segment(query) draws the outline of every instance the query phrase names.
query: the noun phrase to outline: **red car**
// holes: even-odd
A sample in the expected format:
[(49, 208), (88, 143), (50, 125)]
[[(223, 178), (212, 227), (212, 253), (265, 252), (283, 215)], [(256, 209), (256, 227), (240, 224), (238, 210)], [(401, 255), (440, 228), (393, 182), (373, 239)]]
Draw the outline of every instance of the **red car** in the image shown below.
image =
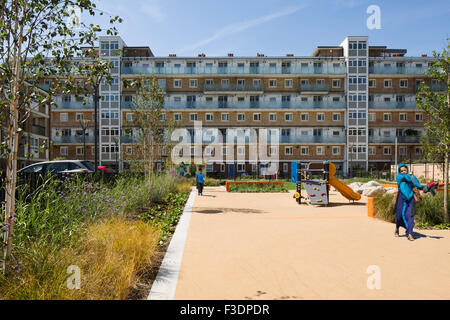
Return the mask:
[(98, 168), (97, 166), (98, 170), (106, 173), (112, 173), (114, 172), (113, 169), (110, 168), (105, 166), (98, 166)]

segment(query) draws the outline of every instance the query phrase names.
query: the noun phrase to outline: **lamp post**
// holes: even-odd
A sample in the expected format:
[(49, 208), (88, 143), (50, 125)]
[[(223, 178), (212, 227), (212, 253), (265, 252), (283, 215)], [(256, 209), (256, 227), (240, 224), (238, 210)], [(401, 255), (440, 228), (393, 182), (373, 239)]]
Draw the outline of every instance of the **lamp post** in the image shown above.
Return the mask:
[(120, 140), (120, 136), (114, 136), (113, 139), (113, 141), (116, 147), (115, 149), (116, 157), (116, 167), (117, 169), (115, 170), (119, 171), (119, 165), (118, 161), (119, 149)]
[(81, 119), (79, 120), (83, 133), (83, 160), (86, 160), (86, 131), (88, 127), (90, 121), (86, 119)]

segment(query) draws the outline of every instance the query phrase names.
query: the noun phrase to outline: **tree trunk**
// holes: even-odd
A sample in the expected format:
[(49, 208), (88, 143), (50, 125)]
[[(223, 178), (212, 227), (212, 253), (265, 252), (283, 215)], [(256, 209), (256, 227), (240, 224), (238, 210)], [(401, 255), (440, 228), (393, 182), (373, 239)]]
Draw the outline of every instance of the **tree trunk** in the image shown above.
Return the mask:
[(448, 189), (449, 175), (448, 170), (449, 172), (449, 156), (448, 153), (445, 157), (444, 174), (444, 221), (445, 223), (449, 223), (450, 222), (448, 210)]
[(21, 55), (23, 36), (23, 26), (19, 26), (18, 8), (16, 6), (16, 17), (14, 34), (18, 36), (18, 40), (14, 47), (13, 66), (13, 80), (11, 86), (11, 92), (14, 98), (11, 107), (8, 118), (8, 147), (10, 151), (7, 158), (6, 175), (5, 188), (6, 186), (5, 205), (5, 225), (7, 226), (3, 234), (3, 257), (2, 270), (5, 275), (7, 271), (7, 263), (11, 256), (13, 234), (15, 218), (15, 200), (17, 177), (17, 165), (19, 138), (19, 99), (18, 95), (19, 87), (23, 82), (21, 76)]

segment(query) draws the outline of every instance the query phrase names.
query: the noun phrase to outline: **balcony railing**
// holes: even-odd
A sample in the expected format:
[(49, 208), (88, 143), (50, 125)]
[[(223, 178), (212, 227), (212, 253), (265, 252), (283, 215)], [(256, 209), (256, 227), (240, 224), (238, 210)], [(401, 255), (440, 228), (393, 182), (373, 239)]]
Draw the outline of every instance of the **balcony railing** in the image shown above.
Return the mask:
[[(52, 136), (52, 141), (57, 144), (82, 144), (84, 143), (83, 136), (54, 136), (53, 138)], [(86, 144), (90, 144), (94, 143), (94, 137), (92, 136), (86, 136), (85, 138), (85, 142)]]
[(86, 104), (84, 104), (80, 101), (72, 101), (70, 102), (61, 102), (57, 103), (57, 106), (52, 106), (52, 109), (60, 110), (81, 109), (85, 110), (86, 109), (94, 109), (94, 103), (92, 102), (86, 102)]
[(299, 88), (299, 91), (302, 92), (329, 92), (329, 85), (327, 84), (301, 84)]
[[(283, 102), (251, 101), (236, 102), (232, 101), (220, 101), (208, 102), (201, 101), (197, 102), (182, 102), (178, 103), (168, 102), (164, 104), (163, 108), (170, 110), (202, 110), (227, 109), (241, 109), (243, 110), (247, 109), (251, 110), (278, 109), (300, 110), (317, 109), (346, 109), (346, 103), (343, 101), (335, 102), (337, 101), (320, 101), (316, 102), (310, 101), (306, 102), (298, 101)], [(131, 109), (133, 104), (132, 102), (122, 102), (122, 109)]]
[(405, 102), (389, 101), (391, 102), (383, 101), (372, 101), (370, 102), (369, 103), (369, 109), (416, 109), (416, 103), (415, 101), (411, 102)]
[(32, 133), (35, 134), (43, 136), (46, 136), (46, 127), (42, 126), (33, 125), (32, 128)]
[(345, 144), (346, 142), (346, 137), (344, 136), (310, 136), (312, 135), (303, 136), (299, 135), (301, 136), (280, 136), (279, 142), (282, 143), (319, 143), (334, 144), (332, 143), (339, 144)]
[(428, 68), (426, 66), (418, 67), (412, 66), (402, 67), (392, 66), (388, 67), (384, 66), (370, 66), (369, 69), (369, 73), (372, 74), (412, 74), (421, 75), (427, 72), (428, 72)]
[(305, 67), (297, 66), (292, 66), (289, 68), (283, 68), (279, 66), (275, 67), (266, 66), (254, 67), (245, 66), (243, 67), (232, 66), (222, 67), (215, 66), (209, 67), (181, 67), (177, 68), (173, 67), (121, 67), (122, 74), (150, 74), (163, 75), (198, 74), (276, 74), (286, 74), (289, 69), (290, 74), (346, 74), (346, 67), (340, 67), (327, 66), (319, 67), (313, 67), (309, 66)]
[[(395, 143), (395, 141), (396, 137), (394, 136), (385, 137), (381, 136), (369, 136), (369, 143), (391, 143), (389, 144)], [(400, 136), (398, 137), (397, 138), (397, 143), (420, 143), (420, 136)]]
[(210, 92), (260, 92), (264, 92), (264, 87), (261, 83), (261, 85), (243, 85), (231, 84), (227, 85), (219, 84), (215, 84), (209, 85), (205, 84), (204, 87), (204, 91), (205, 93)]
[[(448, 88), (449, 87), (445, 84), (437, 83), (439, 84), (431, 84), (427, 86), (429, 86), (431, 91), (434, 92), (443, 92), (447, 90)], [(419, 84), (416, 84), (415, 87), (415, 91), (416, 93), (419, 92), (419, 88), (423, 85)]]

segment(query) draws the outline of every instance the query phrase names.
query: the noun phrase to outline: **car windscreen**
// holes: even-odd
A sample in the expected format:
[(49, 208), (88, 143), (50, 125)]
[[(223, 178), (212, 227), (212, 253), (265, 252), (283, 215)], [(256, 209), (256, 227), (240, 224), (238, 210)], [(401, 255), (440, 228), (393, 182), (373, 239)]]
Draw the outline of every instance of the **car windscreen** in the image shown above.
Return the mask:
[(58, 162), (54, 163), (49, 163), (47, 166), (47, 171), (50, 172), (55, 173), (62, 172), (68, 169), (68, 163), (66, 162)]
[(82, 163), (88, 170), (95, 171), (95, 167), (94, 166), (91, 162), (87, 161), (81, 161), (81, 165)]

